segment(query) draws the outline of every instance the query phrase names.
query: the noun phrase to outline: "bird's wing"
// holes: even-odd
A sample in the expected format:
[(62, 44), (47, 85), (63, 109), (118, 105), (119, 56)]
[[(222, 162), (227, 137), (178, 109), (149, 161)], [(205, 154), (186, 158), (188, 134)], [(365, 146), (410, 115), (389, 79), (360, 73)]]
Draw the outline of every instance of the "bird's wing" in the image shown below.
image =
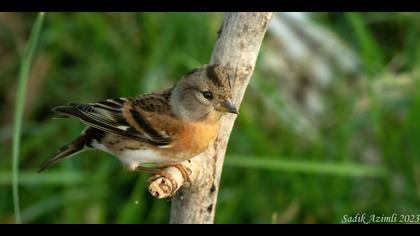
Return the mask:
[(147, 94), (131, 98), (124, 98), (110, 99), (96, 103), (82, 104), (71, 103), (67, 106), (62, 106), (54, 108), (51, 110), (61, 115), (76, 117), (88, 125), (103, 131), (123, 136), (160, 146), (171, 144), (171, 139), (167, 133), (163, 130), (159, 130), (153, 126), (153, 117), (158, 116), (167, 115), (170, 113), (169, 104), (169, 98), (170, 90), (162, 92)]

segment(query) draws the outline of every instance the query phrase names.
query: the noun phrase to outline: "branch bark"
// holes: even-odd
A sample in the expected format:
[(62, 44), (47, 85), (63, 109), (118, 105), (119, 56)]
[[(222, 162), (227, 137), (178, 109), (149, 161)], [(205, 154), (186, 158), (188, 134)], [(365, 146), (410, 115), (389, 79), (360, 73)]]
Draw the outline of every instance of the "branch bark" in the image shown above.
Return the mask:
[[(153, 176), (149, 184), (149, 190), (154, 197), (161, 198), (172, 196), (177, 190), (178, 192), (172, 200), (170, 223), (213, 223), (220, 180), (226, 149), (231, 132), (237, 115), (227, 114), (221, 117), (219, 133), (218, 137), (212, 146), (209, 147), (207, 151), (192, 159), (182, 163), (190, 172), (189, 178), (190, 182), (187, 184), (183, 176), (177, 168), (170, 167), (165, 170), (172, 178), (167, 178), (167, 176)], [(239, 106), (251, 77), (256, 61), (260, 47), (269, 23), (272, 17), (272, 13), (226, 13), (223, 24), (219, 32), (219, 36), (211, 57), (210, 64), (219, 64), (226, 67), (230, 76), (235, 103)]]

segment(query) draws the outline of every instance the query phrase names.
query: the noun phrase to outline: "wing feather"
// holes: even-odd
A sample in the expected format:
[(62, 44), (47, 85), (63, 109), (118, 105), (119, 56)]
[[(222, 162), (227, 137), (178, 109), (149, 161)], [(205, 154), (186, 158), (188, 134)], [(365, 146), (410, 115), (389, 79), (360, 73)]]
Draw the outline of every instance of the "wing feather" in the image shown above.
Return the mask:
[[(136, 139), (143, 142), (147, 142), (155, 145), (162, 146), (170, 144), (171, 138), (167, 135), (163, 135), (164, 132), (155, 129), (142, 113), (144, 112), (151, 113), (160, 113), (169, 107), (162, 108), (162, 106), (169, 106), (167, 103), (168, 96), (167, 92), (149, 94), (132, 98), (124, 98), (110, 99), (94, 103), (83, 104), (71, 103), (67, 106), (61, 106), (53, 108), (52, 111), (64, 116), (69, 116), (78, 118), (86, 124), (95, 128), (111, 133)], [(151, 107), (156, 107), (155, 111), (149, 109)], [(142, 109), (146, 106), (147, 110)], [(161, 103), (159, 104), (150, 104), (152, 103)], [(156, 97), (156, 99), (151, 98)]]

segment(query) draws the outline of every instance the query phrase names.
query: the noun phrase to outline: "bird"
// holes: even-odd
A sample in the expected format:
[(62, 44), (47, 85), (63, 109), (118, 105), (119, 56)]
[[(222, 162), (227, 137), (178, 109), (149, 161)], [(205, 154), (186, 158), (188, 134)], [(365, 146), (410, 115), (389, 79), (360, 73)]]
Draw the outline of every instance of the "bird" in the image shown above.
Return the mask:
[(161, 91), (148, 93), (132, 97), (124, 97), (83, 104), (79, 103), (71, 103), (67, 105), (54, 107), (52, 111), (62, 118), (69, 117), (78, 119), (87, 126), (76, 139), (58, 150), (56, 154), (41, 167), (39, 173), (51, 167), (62, 160), (88, 150), (100, 150), (115, 156), (128, 170), (145, 172), (162, 175), (162, 169), (171, 166), (178, 168), (184, 177), (189, 172), (178, 163), (190, 159), (205, 151), (217, 138), (221, 116), (225, 113), (238, 114), (238, 110), (233, 101), (231, 79), (225, 66), (215, 64), (211, 65), (207, 64), (199, 67), (181, 77), (172, 88)]

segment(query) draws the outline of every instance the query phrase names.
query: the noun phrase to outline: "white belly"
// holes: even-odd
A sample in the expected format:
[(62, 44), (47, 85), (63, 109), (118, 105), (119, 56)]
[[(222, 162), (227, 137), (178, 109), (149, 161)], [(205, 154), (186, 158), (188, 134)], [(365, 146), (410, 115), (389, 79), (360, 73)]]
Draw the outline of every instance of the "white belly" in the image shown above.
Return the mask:
[(108, 149), (105, 145), (96, 142), (92, 142), (92, 146), (96, 149), (104, 151), (118, 158), (122, 163), (130, 168), (130, 169), (140, 165), (149, 164), (169, 164), (173, 162), (173, 159), (160, 155), (159, 153), (149, 149), (138, 149), (140, 150), (124, 149), (126, 150), (116, 152)]
[(160, 154), (154, 151), (150, 150), (133, 150), (127, 149), (127, 150), (120, 152), (117, 156), (120, 161), (130, 166), (137, 164), (169, 164), (167, 163), (172, 161), (168, 158), (160, 155)]

